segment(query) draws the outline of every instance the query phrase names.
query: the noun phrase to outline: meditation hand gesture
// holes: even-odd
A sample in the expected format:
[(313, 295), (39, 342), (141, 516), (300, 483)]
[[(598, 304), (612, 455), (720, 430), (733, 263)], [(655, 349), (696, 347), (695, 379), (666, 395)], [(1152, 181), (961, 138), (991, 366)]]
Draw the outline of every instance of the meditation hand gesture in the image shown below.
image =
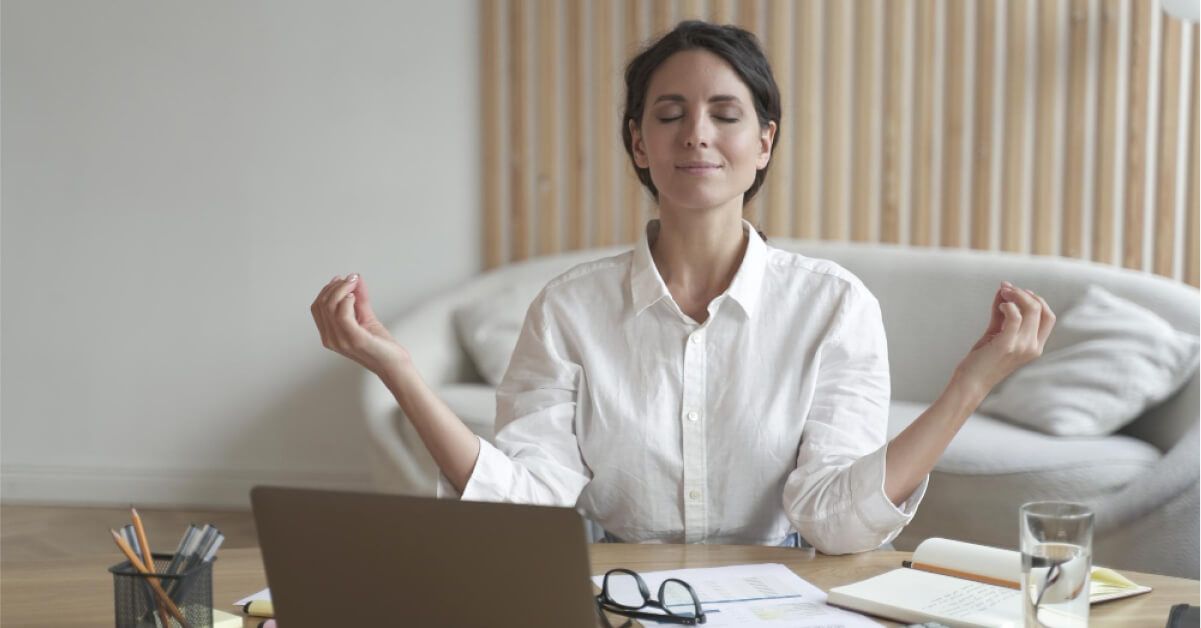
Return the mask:
[(1055, 324), (1056, 316), (1044, 299), (1031, 291), (1017, 287), (1006, 281), (997, 291), (992, 305), (990, 322), (985, 333), (956, 368), (956, 374), (984, 395), (1021, 366), (1039, 357)]
[(392, 338), (389, 332), (378, 320), (371, 309), (365, 282), (355, 273), (344, 278), (335, 276), (319, 293), (311, 306), (311, 311), (319, 331), (323, 346), (353, 360), (378, 375), (410, 360), (409, 352)]

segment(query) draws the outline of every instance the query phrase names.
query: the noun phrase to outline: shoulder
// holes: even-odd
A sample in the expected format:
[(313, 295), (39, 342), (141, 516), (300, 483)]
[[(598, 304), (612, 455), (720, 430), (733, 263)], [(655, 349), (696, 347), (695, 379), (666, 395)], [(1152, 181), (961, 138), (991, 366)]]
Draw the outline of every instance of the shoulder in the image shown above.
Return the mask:
[(612, 303), (615, 297), (620, 304), (621, 293), (633, 256), (633, 249), (575, 264), (549, 280), (539, 292), (531, 306), (546, 315), (578, 313), (583, 307), (586, 312), (600, 304)]
[(806, 256), (801, 253), (768, 246), (765, 273), (779, 287), (805, 292), (821, 292), (842, 301), (863, 298), (875, 301), (875, 297), (866, 286), (855, 274), (832, 260)]

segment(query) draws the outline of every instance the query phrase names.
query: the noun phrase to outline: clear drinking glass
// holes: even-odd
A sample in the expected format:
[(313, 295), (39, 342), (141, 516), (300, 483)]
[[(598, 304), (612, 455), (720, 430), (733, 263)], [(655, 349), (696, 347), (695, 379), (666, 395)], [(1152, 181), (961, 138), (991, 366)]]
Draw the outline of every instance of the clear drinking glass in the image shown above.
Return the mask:
[(1024, 504), (1020, 510), (1020, 544), (1022, 563), (1022, 588), (1024, 624), (1027, 628), (1088, 626), (1089, 592), (1094, 514), (1087, 506), (1078, 503), (1045, 501)]

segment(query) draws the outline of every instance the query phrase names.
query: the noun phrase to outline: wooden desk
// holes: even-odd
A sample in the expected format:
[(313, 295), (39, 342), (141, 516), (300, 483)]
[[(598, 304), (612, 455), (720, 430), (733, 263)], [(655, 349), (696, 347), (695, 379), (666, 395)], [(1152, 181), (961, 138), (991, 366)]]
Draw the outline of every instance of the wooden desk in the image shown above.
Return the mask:
[[(114, 621), (112, 577), (105, 569), (119, 561), (115, 554), (63, 560), (5, 563), (0, 574), (0, 625), (18, 627), (112, 626)], [(619, 566), (641, 571), (768, 562), (783, 563), (807, 580), (824, 590), (872, 576), (899, 566), (910, 553), (881, 551), (849, 556), (817, 556), (811, 559), (797, 549), (749, 546), (597, 544), (589, 547), (594, 575)], [(1092, 607), (1089, 624), (1097, 626), (1164, 626), (1171, 605), (1186, 602), (1197, 606), (1201, 600), (1201, 581), (1124, 571), (1134, 581), (1154, 587), (1153, 593)], [(233, 549), (222, 551), (214, 569), (214, 602), (217, 608), (233, 611), (232, 602), (267, 586), (259, 552), (255, 549)], [(245, 620), (245, 627), (257, 626), (257, 621)]]

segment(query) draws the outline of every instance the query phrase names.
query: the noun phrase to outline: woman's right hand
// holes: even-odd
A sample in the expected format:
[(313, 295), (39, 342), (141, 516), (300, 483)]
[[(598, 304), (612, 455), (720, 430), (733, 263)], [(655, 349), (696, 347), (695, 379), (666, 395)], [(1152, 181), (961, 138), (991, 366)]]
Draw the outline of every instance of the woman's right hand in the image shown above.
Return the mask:
[(409, 352), (392, 338), (391, 334), (378, 320), (371, 309), (365, 281), (357, 273), (345, 277), (334, 277), (320, 292), (312, 304), (311, 311), (319, 332), (323, 346), (349, 358), (378, 375), (408, 364), (411, 358)]

